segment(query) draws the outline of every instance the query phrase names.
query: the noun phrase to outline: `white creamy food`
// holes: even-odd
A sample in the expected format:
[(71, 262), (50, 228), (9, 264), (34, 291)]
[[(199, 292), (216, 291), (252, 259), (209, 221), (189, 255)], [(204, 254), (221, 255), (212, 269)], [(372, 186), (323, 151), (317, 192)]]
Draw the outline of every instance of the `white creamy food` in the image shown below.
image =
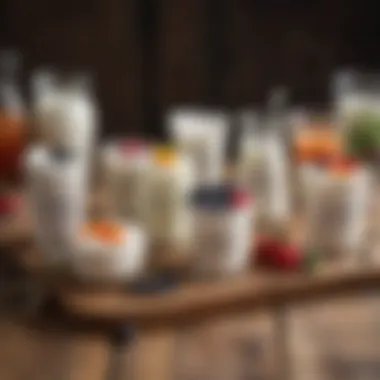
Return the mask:
[(119, 223), (121, 230), (121, 237), (117, 242), (103, 240), (100, 236), (79, 236), (77, 241), (72, 263), (75, 274), (82, 279), (91, 281), (122, 282), (130, 282), (144, 275), (146, 270), (147, 260), (147, 238), (144, 232), (139, 226), (129, 223)]

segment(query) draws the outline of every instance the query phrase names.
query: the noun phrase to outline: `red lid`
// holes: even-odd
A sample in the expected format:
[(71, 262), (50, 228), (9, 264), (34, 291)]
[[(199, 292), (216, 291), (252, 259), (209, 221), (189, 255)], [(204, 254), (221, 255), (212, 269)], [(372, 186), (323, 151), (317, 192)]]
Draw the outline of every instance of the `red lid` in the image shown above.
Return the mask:
[(140, 153), (146, 149), (147, 145), (143, 140), (137, 139), (122, 139), (118, 144), (120, 150), (125, 154), (136, 154)]
[(233, 191), (232, 196), (232, 201), (231, 203), (233, 208), (241, 208), (245, 207), (249, 205), (253, 202), (253, 198), (247, 190), (239, 189), (237, 189)]

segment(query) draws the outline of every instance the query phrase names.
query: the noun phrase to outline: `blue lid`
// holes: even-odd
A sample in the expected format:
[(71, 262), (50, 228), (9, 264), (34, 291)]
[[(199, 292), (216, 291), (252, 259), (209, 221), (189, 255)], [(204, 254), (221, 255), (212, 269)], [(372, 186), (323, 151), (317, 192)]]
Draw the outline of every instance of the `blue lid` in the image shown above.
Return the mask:
[(214, 211), (220, 211), (229, 209), (233, 203), (231, 201), (234, 193), (234, 189), (233, 185), (229, 184), (219, 184), (217, 185), (205, 185), (198, 188), (194, 191), (191, 197), (191, 204), (197, 208), (206, 209)]

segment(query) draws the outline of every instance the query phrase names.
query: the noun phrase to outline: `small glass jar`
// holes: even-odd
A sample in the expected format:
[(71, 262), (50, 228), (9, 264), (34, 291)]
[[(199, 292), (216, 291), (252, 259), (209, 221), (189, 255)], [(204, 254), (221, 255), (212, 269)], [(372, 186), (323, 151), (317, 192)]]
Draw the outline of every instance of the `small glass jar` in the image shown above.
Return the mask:
[(198, 188), (192, 196), (192, 207), (195, 220), (194, 225), (194, 240), (192, 244), (191, 266), (196, 277), (208, 279), (241, 274), (249, 269), (249, 262), (255, 234), (254, 212), (253, 201), (248, 192), (229, 186), (219, 186), (206, 186)]
[(141, 209), (141, 203), (139, 198), (146, 180), (146, 176), (149, 175), (149, 169), (152, 164), (151, 150), (147, 142), (142, 140), (130, 139), (117, 140), (106, 145), (102, 153), (103, 173), (105, 190), (107, 201), (107, 209), (112, 217), (120, 217), (140, 221), (142, 220)]
[(196, 179), (197, 183), (215, 183), (221, 180), (224, 172), (228, 126), (229, 121), (226, 115), (220, 112), (195, 109), (179, 109), (170, 113), (168, 117), (168, 125), (169, 133), (179, 151), (188, 157), (193, 162), (196, 173)]

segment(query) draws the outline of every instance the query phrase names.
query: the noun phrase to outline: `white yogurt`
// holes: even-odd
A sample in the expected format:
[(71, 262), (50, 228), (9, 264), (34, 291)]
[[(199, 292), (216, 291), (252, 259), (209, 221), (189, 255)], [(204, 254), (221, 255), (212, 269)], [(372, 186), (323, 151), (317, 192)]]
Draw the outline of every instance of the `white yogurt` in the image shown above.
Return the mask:
[[(195, 218), (195, 226), (192, 253), (192, 267), (195, 275), (204, 278), (210, 278), (227, 276), (239, 274), (247, 270), (249, 266), (251, 249), (255, 234), (254, 211), (252, 199), (247, 192), (241, 192), (234, 189), (227, 189), (224, 194), (220, 194), (221, 189), (216, 187), (199, 189), (193, 197), (193, 211)], [(200, 200), (199, 196), (202, 191), (204, 194), (207, 199)], [(233, 199), (234, 195), (240, 197), (240, 199)]]
[(121, 140), (106, 145), (102, 153), (102, 159), (106, 197), (109, 211), (112, 216), (126, 218), (141, 221), (142, 217), (141, 212), (141, 203), (140, 198), (143, 191), (142, 187), (146, 182), (146, 176), (150, 174), (149, 170), (152, 164), (149, 146), (145, 143), (140, 141), (126, 140)]
[(122, 230), (122, 238), (117, 242), (105, 242), (94, 236), (85, 236), (79, 237), (74, 252), (72, 264), (74, 272), (77, 276), (84, 280), (105, 282), (120, 281), (130, 282), (140, 277), (146, 272), (147, 258), (147, 237), (141, 228), (135, 224), (127, 223), (123, 224), (119, 223)]
[(228, 120), (227, 116), (219, 112), (205, 111), (186, 109), (179, 109), (170, 113), (168, 117), (168, 125), (169, 133), (180, 152), (188, 156), (195, 165), (197, 183), (214, 183), (219, 181), (223, 176), (228, 128)]
[(286, 218), (289, 214), (290, 203), (289, 196), (289, 190), (287, 180), (288, 163), (284, 147), (281, 143), (280, 137), (276, 133), (254, 132), (251, 130), (246, 130), (242, 136), (240, 144), (240, 155), (237, 170), (237, 183), (242, 186), (250, 190), (255, 199), (257, 209), (257, 213), (261, 216), (268, 216), (275, 219), (281, 219)]
[(25, 158), (25, 165), (28, 188), (28, 194), (38, 242), (52, 260), (58, 260), (65, 259), (78, 227), (83, 222), (85, 207), (86, 184), (83, 177), (83, 171), (75, 156), (59, 159), (54, 158), (45, 147), (36, 146), (27, 151)]
[(146, 181), (142, 188), (140, 200), (142, 208), (143, 220), (144, 225), (153, 243), (162, 243), (169, 246), (186, 246), (191, 238), (192, 230), (192, 217), (189, 206), (189, 195), (194, 186), (195, 180), (193, 167), (190, 161), (186, 158), (167, 146), (154, 149), (152, 158), (153, 160), (148, 176), (145, 177)]
[(306, 205), (306, 217), (309, 230), (308, 235), (308, 240), (311, 245), (321, 249), (326, 249), (335, 253), (352, 252), (357, 249), (362, 241), (367, 226), (371, 181), (369, 173), (365, 168), (356, 168), (350, 173), (339, 175), (331, 172), (325, 168), (319, 168), (309, 165), (305, 165), (300, 169), (301, 183), (304, 190)]

